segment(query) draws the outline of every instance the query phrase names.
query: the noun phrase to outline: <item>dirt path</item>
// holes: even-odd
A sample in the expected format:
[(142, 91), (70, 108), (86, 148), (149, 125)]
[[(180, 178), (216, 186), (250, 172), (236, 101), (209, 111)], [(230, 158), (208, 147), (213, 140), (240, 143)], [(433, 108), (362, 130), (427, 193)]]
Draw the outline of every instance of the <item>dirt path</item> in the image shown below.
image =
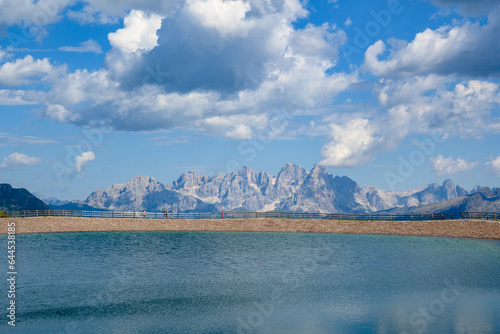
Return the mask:
[(383, 221), (355, 221), (271, 219), (166, 219), (77, 218), (60, 217), (35, 217), (31, 218), (8, 218), (0, 219), (0, 233), (7, 234), (7, 224), (14, 222), (16, 233), (76, 232), (81, 231), (244, 231), (267, 232), (301, 232), (379, 234), (416, 235), (459, 237), (489, 239), (500, 239), (500, 222), (481, 220), (466, 220), (397, 222)]

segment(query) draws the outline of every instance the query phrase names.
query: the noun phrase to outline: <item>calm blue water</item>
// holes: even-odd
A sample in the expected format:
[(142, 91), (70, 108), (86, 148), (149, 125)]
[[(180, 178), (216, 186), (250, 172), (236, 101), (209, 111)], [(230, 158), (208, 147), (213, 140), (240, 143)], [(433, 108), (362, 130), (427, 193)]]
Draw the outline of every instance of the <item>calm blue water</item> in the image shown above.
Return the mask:
[[(422, 237), (318, 234), (186, 232), (110, 232), (106, 233), (88, 233), (17, 235), (18, 276), (17, 319), (16, 333), (298, 333), (500, 333), (500, 241)], [(4, 314), (0, 332), (10, 330)], [(7, 306), (6, 291), (1, 293), (2, 305)], [(6, 274), (6, 263), (3, 259), (0, 268)], [(0, 236), (0, 244), (7, 244), (6, 236)]]

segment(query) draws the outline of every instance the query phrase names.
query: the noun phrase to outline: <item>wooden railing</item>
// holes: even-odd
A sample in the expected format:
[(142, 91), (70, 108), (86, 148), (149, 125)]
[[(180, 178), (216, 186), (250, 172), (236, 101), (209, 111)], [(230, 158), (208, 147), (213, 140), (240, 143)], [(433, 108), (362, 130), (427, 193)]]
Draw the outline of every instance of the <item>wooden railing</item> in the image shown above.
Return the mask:
[(165, 214), (161, 212), (122, 211), (96, 211), (74, 210), (19, 210), (17, 211), (4, 211), (10, 217), (46, 217), (51, 216), (66, 217), (107, 218), (135, 218), (158, 219), (230, 219), (261, 218), (305, 219), (347, 220), (370, 221), (413, 221), (436, 220), (475, 219), (496, 220), (500, 220), (500, 213), (478, 212), (445, 213), (435, 214), (394, 215), (380, 214), (357, 214), (335, 213), (307, 213), (285, 212), (208, 212), (195, 213), (179, 212)]

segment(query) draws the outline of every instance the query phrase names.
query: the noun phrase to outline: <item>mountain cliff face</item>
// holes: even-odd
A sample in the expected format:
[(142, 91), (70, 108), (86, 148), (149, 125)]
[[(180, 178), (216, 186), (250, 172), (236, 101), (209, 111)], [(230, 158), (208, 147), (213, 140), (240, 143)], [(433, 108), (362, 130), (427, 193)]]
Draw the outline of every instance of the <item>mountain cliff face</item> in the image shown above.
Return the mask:
[(0, 210), (6, 211), (7, 210), (48, 210), (52, 209), (42, 201), (36, 197), (27, 190), (22, 188), (14, 188), (9, 184), (0, 184)]
[(329, 175), (324, 167), (317, 165), (308, 171), (298, 165), (286, 164), (276, 176), (263, 172), (257, 172), (248, 167), (243, 167), (226, 175), (216, 174), (212, 176), (200, 175), (193, 171), (182, 174), (174, 183), (164, 185), (152, 177), (142, 176), (136, 177), (123, 184), (116, 184), (106, 189), (93, 192), (84, 203), (90, 206), (103, 209), (118, 210), (140, 210), (157, 211), (168, 210), (197, 212), (230, 211), (273, 211), (351, 213), (369, 213), (397, 207), (405, 208), (450, 200), (468, 194), (466, 190), (447, 179), (442, 185), (432, 184), (419, 188), (406, 191), (391, 192), (371, 187), (361, 187), (350, 178)]
[(192, 196), (187, 196), (175, 191), (167, 189), (163, 184), (151, 177), (143, 176), (133, 177), (129, 182), (122, 184), (116, 184), (106, 189), (93, 192), (87, 199), (85, 203), (90, 206), (102, 209), (124, 211), (135, 210), (160, 211), (172, 209), (176, 211), (190, 211), (205, 210), (209, 211), (214, 210), (210, 205)]

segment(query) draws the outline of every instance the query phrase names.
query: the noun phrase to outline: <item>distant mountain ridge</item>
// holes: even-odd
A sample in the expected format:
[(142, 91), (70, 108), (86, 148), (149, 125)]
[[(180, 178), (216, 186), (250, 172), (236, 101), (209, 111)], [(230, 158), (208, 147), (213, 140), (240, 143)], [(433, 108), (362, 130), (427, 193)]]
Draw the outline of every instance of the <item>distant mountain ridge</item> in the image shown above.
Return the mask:
[(330, 175), (323, 166), (316, 165), (309, 171), (296, 164), (285, 164), (278, 174), (274, 176), (263, 171), (257, 172), (248, 167), (244, 167), (226, 174), (202, 175), (191, 171), (183, 174), (172, 183), (164, 184), (149, 176), (138, 176), (123, 184), (115, 184), (108, 188), (95, 191), (82, 203), (91, 207), (113, 210), (136, 210), (159, 211), (172, 209), (176, 211), (193, 212), (236, 211), (281, 211), (304, 212), (357, 213), (370, 213), (397, 207), (407, 208), (422, 205), (442, 202), (468, 195), (468, 191), (450, 180), (445, 180), (442, 185), (433, 184), (405, 191), (391, 192), (372, 187), (361, 187), (350, 178)]
[(23, 210), (50, 210), (50, 207), (27, 190), (23, 188), (14, 188), (9, 184), (0, 184), (0, 211)]
[(487, 187), (482, 187), (478, 192), (455, 198), (447, 201), (423, 205), (407, 208), (395, 208), (383, 211), (383, 213), (390, 214), (437, 214), (444, 213), (467, 212), (485, 212), (500, 213), (500, 188), (495, 188), (492, 190)]
[(149, 211), (159, 211), (172, 208), (178, 211), (190, 211), (194, 212), (209, 211), (217, 211), (212, 205), (192, 196), (186, 195), (179, 192), (167, 189), (163, 184), (151, 177), (143, 176), (133, 177), (129, 182), (122, 184), (116, 184), (106, 189), (93, 192), (84, 202), (87, 205), (101, 209), (116, 210), (140, 210), (145, 209)]

